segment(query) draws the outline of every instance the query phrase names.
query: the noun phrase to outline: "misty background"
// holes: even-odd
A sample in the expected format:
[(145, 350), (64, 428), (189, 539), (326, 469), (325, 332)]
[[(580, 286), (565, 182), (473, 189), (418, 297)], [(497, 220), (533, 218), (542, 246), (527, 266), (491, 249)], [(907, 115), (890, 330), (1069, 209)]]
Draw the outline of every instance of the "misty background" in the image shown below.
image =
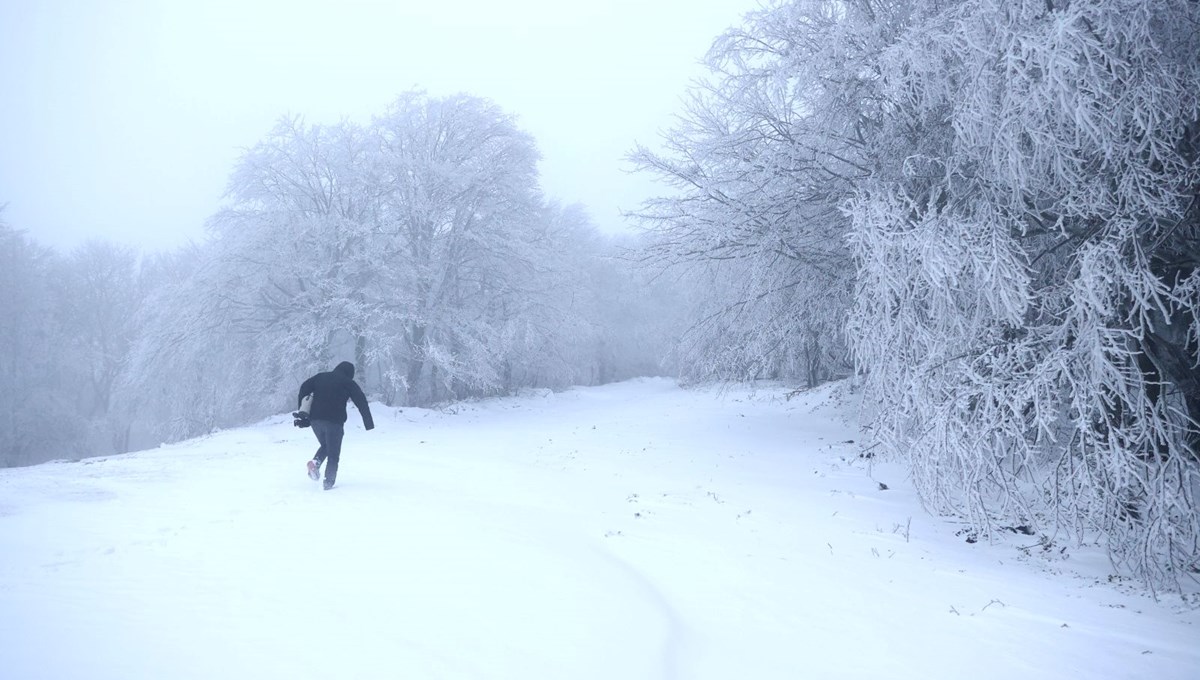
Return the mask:
[(421, 405), (660, 374), (691, 381), (781, 381), (801, 389), (850, 375), (862, 400), (863, 456), (903, 460), (929, 510), (961, 518), (980, 534), (1021, 526), (1107, 544), (1116, 564), (1149, 583), (1168, 587), (1200, 570), (1200, 4), (1186, 0), (1063, 2), (808, 0), (749, 7), (619, 3), (569, 12), (548, 2), (410, 9), (367, 3), (320, 7), (59, 3), (3, 9), (3, 90), (19, 105), (3, 107), (0, 250), (4, 360), (0, 392), (5, 466), (118, 452), (207, 433), (293, 409), (297, 382), (344, 359), (354, 361), (369, 397), (393, 406)]
[(35, 234), (45, 244), (68, 249), (97, 236), (156, 252), (204, 238), (203, 223), (218, 209), (232, 167), (243, 151), (260, 140), (281, 116), (301, 116), (313, 123), (368, 122), (403, 92), (419, 88), (437, 97), (467, 93), (494, 101), (535, 137), (542, 157), (539, 167), (543, 191), (560, 202), (585, 204), (592, 220), (605, 234), (629, 231), (620, 214), (654, 194), (653, 184), (622, 161), (635, 139), (650, 142), (669, 126), (692, 77), (703, 75), (702, 60), (713, 38), (758, 6), (755, 0), (705, 2), (617, 0), (583, 7), (542, 0), (428, 2), (233, 0), (187, 3), (146, 0), (114, 3), (97, 0), (0, 3), (0, 82), (8, 105), (0, 108), (0, 203), (7, 203), (7, 220)]

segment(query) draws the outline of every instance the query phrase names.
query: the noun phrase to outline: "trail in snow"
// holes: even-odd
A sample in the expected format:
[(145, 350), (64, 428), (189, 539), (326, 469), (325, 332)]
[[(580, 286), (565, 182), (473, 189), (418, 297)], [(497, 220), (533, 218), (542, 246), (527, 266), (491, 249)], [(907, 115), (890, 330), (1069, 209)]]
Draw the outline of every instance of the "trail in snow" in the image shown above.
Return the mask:
[(1096, 550), (1072, 549), (1069, 559), (1022, 559), (1015, 545), (967, 545), (953, 523), (924, 515), (899, 470), (863, 467), (837, 386), (787, 401), (784, 390), (683, 391), (663, 379), (458, 406), (446, 411), (378, 408), (376, 431), (348, 427), (338, 488), (325, 493), (303, 473), (316, 442), (282, 416), (254, 426), (133, 455), (0, 471), (0, 651), (5, 677), (23, 678), (797, 678), (1200, 678), (1200, 613), (1171, 599), (1156, 603), (1133, 588), (1114, 587)]

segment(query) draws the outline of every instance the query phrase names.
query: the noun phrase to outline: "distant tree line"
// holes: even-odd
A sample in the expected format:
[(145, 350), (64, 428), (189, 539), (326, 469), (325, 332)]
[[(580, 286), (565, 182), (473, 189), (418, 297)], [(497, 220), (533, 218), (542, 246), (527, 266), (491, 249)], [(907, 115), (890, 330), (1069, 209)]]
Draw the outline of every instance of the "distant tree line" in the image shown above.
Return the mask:
[(579, 208), (555, 205), (539, 193), (535, 144), (505, 113), (486, 100), (464, 95), (438, 99), (410, 92), (369, 124), (306, 125), (301, 119), (283, 119), (263, 141), (245, 153), (230, 177), (227, 206), (210, 220), (206, 242), (152, 258), (105, 242), (91, 242), (65, 256), (49, 250), (11, 226), (0, 226), (1, 282), (10, 293), (3, 301), (5, 353), (0, 381), (5, 419), (0, 463), (14, 465), (113, 452), (193, 436), (292, 409), (297, 385), (306, 376), (349, 358), (369, 395), (388, 404), (427, 406), (448, 401), (674, 372), (663, 360), (680, 323), (676, 290), (632, 265), (633, 238), (601, 236)]
[(135, 332), (133, 319), (155, 268), (150, 264), (139, 270), (137, 254), (130, 249), (96, 241), (83, 246), (66, 257), (40, 245), (6, 223), (0, 222), (0, 284), (7, 293), (0, 297), (0, 407), (0, 466), (31, 464), (66, 455), (78, 455), (96, 445), (101, 452), (126, 451), (130, 432), (128, 420), (109, 417), (124, 410), (117, 389)]
[(668, 270), (707, 283), (702, 322), (692, 328), (683, 349), (699, 359), (687, 364), (702, 377), (755, 377), (787, 372), (815, 383), (848, 355), (863, 379), (870, 452), (906, 459), (926, 506), (962, 517), (983, 534), (1018, 525), (1109, 544), (1115, 560), (1152, 584), (1173, 584), (1200, 571), (1200, 73), (1200, 3), (1187, 0), (805, 0), (774, 4), (719, 40), (709, 56), (710, 78), (696, 89), (663, 151), (638, 149), (633, 160), (671, 182), (677, 190), (647, 205), (640, 215), (657, 235), (646, 256)]
[[(155, 292), (130, 353), (130, 376), (152, 381), (134, 392), (155, 397), (144, 406), (161, 410), (156, 420), (173, 422), (181, 435), (261, 414), (264, 400), (277, 412), (290, 407), (297, 380), (342, 358), (354, 361), (367, 391), (389, 405), (425, 405), (528, 388), (590, 384), (658, 372), (670, 316), (654, 308), (656, 287), (644, 283), (620, 255), (622, 247), (598, 234), (580, 210), (549, 203), (539, 192), (535, 143), (508, 115), (486, 100), (464, 95), (439, 98), (409, 92), (369, 124), (306, 125), (301, 120), (286, 119), (241, 159), (230, 178), (227, 207), (210, 220), (210, 239), (196, 256), (187, 258), (186, 275)], [(216, 385), (220, 394), (195, 399), (197, 384)]]

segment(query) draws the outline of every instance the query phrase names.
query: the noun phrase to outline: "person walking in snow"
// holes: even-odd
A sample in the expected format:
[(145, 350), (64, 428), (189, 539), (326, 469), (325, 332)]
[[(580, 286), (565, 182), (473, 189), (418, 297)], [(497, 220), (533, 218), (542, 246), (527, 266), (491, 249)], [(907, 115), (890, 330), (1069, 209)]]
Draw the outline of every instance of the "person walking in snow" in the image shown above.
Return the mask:
[(298, 404), (301, 408), (306, 397), (312, 395), (309, 421), (320, 446), (313, 459), (307, 462), (308, 476), (315, 481), (320, 478), (320, 465), (327, 461), (323, 489), (330, 490), (336, 482), (345, 423), (347, 419), (346, 403), (352, 399), (363, 420), (364, 428), (369, 431), (374, 425), (367, 400), (362, 390), (353, 379), (355, 370), (353, 363), (342, 361), (332, 371), (319, 373), (305, 380), (299, 388)]

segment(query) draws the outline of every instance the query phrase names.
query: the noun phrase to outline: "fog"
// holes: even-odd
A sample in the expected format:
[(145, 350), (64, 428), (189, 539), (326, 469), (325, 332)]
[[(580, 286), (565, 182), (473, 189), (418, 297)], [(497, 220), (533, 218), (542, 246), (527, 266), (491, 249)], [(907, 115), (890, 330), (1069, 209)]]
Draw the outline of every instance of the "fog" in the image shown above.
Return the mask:
[(231, 168), (242, 151), (262, 138), (281, 115), (301, 115), (310, 123), (367, 122), (402, 92), (421, 88), (436, 96), (466, 93), (491, 100), (516, 117), (542, 153), (541, 182), (548, 195), (565, 204), (582, 203), (603, 232), (622, 232), (629, 228), (618, 212), (633, 209), (653, 191), (647, 178), (631, 176), (621, 160), (637, 141), (651, 142), (670, 121), (713, 38), (758, 6), (754, 0), (726, 0), (700, 3), (666, 0), (566, 4), (544, 0), (428, 2), (224, 0), (191, 4), (156, 0), (0, 2), (0, 115), (0, 204), (7, 203), (6, 220), (51, 245), (67, 249), (95, 236), (154, 250), (169, 248), (203, 237), (203, 223), (218, 209)]

